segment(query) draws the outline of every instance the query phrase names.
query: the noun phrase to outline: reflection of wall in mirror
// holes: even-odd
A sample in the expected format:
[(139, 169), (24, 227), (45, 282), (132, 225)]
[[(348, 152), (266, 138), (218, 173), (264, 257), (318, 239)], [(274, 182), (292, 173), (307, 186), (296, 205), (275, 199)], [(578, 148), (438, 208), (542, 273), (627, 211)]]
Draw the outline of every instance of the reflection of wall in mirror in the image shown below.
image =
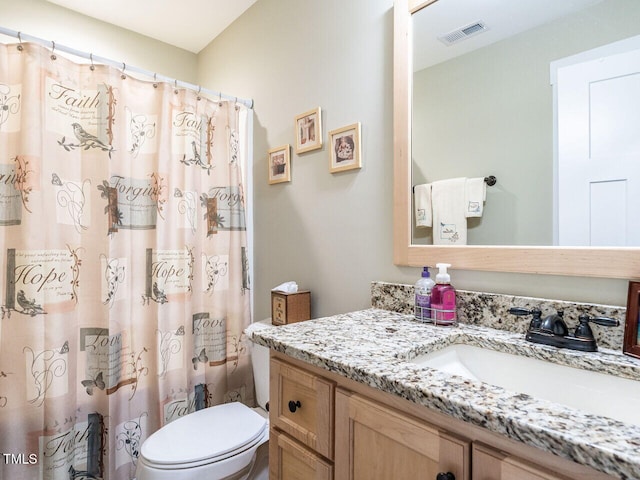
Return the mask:
[[(483, 218), (469, 219), (468, 244), (473, 245), (553, 245), (553, 107), (552, 90), (549, 79), (549, 65), (552, 61), (640, 33), (640, 2), (636, 0), (606, 0), (585, 11), (528, 31), (473, 52), (415, 73), (413, 90), (412, 181), (413, 185), (447, 178), (495, 175), (500, 181), (488, 190)], [(431, 229), (413, 229), (413, 244), (431, 244)]]

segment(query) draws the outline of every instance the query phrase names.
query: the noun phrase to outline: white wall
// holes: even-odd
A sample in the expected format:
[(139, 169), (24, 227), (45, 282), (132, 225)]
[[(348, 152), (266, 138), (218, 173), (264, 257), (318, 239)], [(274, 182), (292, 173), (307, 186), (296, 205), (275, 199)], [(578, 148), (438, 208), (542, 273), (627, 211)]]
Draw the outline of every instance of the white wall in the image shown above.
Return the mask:
[[(420, 269), (392, 265), (392, 40), (393, 0), (260, 0), (198, 56), (122, 29), (99, 22), (41, 0), (0, 0), (0, 25), (76, 48), (208, 88), (255, 100), (255, 276), (253, 280), (257, 319), (269, 316), (269, 288), (291, 279), (312, 290), (314, 317), (369, 307), (369, 283), (374, 280), (414, 283)], [(363, 167), (360, 171), (331, 175), (328, 171), (328, 149), (292, 156), (293, 180), (290, 184), (267, 185), (266, 152), (270, 147), (294, 142), (293, 123), (294, 116), (317, 106), (323, 107), (324, 139), (328, 130), (358, 121), (362, 122), (363, 146)], [(623, 305), (626, 301), (626, 281), (460, 271), (452, 270), (452, 280), (457, 288)]]
[[(283, 281), (293, 280), (312, 291), (312, 316), (322, 316), (369, 307), (369, 281), (376, 280), (413, 283), (419, 275), (419, 269), (394, 266), (392, 258), (392, 85), (393, 0), (260, 0), (199, 54), (199, 83), (254, 99), (255, 117), (254, 159), (255, 203), (255, 276), (253, 283), (257, 319), (269, 316), (269, 289)], [(294, 142), (294, 116), (317, 106), (323, 107), (324, 142), (328, 131), (356, 121), (362, 122), (363, 166), (362, 171), (331, 175), (328, 171), (328, 151), (325, 144), (321, 150), (300, 155), (292, 154), (292, 183), (267, 185), (266, 151), (270, 148)], [(531, 296), (622, 305), (626, 303), (626, 281), (463, 271), (452, 270), (452, 281), (459, 288)]]

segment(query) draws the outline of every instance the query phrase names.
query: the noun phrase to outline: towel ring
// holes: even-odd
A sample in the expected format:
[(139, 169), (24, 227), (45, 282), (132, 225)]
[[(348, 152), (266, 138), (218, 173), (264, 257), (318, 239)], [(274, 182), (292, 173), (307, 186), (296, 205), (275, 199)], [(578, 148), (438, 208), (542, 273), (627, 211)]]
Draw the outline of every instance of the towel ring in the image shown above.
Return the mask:
[(489, 186), (493, 186), (496, 184), (497, 180), (497, 179), (495, 176), (491, 175), (487, 177), (484, 177), (484, 182)]
[[(497, 179), (495, 176), (491, 175), (490, 176), (484, 177), (484, 181), (487, 185), (488, 186), (493, 186), (497, 183)], [(412, 192), (415, 193), (415, 186), (416, 185), (412, 186)]]

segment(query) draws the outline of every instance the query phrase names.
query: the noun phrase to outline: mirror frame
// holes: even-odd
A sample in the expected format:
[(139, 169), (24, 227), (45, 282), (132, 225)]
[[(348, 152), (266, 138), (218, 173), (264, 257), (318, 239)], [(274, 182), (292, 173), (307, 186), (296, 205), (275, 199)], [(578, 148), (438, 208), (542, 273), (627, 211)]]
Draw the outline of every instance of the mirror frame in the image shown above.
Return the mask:
[(413, 217), (411, 191), (411, 136), (413, 59), (412, 42), (412, 14), (439, 0), (394, 0), (394, 70), (393, 74), (394, 88), (394, 150), (393, 223), (394, 265), (420, 267), (442, 262), (451, 264), (453, 269), (492, 271), (614, 278), (640, 278), (640, 247), (568, 247), (522, 246), (435, 246), (411, 244), (411, 228)]

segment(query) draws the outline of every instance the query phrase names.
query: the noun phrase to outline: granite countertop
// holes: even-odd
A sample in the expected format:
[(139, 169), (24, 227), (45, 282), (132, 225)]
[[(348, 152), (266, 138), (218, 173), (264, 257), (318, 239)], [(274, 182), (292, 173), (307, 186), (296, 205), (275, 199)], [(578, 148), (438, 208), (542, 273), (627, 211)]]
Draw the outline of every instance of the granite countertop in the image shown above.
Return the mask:
[(527, 356), (531, 356), (578, 368), (607, 373), (640, 381), (640, 362), (616, 351), (601, 348), (599, 352), (585, 353), (532, 344), (525, 341), (522, 334), (462, 323), (454, 327), (438, 327), (413, 320), (413, 316), (374, 308), (277, 327), (254, 324), (245, 331), (252, 341), (313, 365), (484, 428), (534, 447), (551, 452), (619, 478), (640, 480), (640, 426), (595, 415), (474, 380), (415, 365), (408, 360), (455, 343), (464, 343)]

